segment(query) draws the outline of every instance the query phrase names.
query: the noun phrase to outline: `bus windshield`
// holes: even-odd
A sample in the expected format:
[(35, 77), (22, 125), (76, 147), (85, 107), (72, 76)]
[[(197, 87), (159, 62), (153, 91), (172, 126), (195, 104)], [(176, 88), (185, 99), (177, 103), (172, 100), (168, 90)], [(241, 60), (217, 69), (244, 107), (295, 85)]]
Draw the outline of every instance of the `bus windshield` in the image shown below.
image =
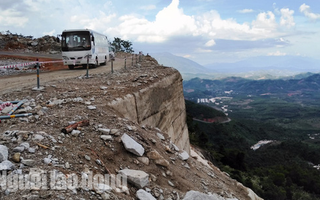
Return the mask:
[(62, 51), (77, 51), (90, 50), (91, 48), (90, 36), (90, 32), (88, 31), (76, 31), (72, 32), (63, 32), (61, 42)]

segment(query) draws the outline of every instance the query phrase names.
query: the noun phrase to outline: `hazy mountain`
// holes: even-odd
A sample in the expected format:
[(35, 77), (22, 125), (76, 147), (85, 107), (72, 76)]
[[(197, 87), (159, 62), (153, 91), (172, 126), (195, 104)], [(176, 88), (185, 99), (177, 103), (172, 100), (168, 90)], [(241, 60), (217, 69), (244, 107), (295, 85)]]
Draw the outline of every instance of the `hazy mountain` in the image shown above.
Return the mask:
[(291, 73), (314, 72), (320, 72), (320, 60), (315, 59), (307, 57), (295, 56), (260, 56), (258, 57), (248, 58), (248, 59), (232, 63), (214, 63), (205, 65), (206, 68), (215, 70), (221, 73), (239, 73), (257, 71), (263, 71), (270, 74), (282, 74)]
[[(173, 67), (179, 70), (185, 80), (188, 80), (197, 77), (208, 79), (219, 79), (231, 76), (236, 76), (255, 80), (264, 79), (293, 78), (298, 74), (309, 72), (315, 73), (320, 72), (320, 60), (306, 57), (296, 56), (263, 56), (248, 58), (248, 59), (232, 63), (214, 63), (203, 66), (189, 59), (171, 54), (172, 53), (151, 53), (150, 55), (156, 59), (161, 64), (165, 66)], [(306, 75), (300, 75), (296, 78), (301, 78), (306, 77)]]
[(201, 65), (189, 59), (183, 57), (172, 55), (174, 54), (168, 53), (150, 53), (151, 56), (155, 58), (158, 62), (158, 63), (163, 65), (165, 66), (172, 67), (176, 69), (181, 73), (207, 73), (211, 70), (209, 70)]
[(298, 94), (308, 98), (308, 96), (314, 92), (319, 93), (320, 89), (320, 74), (313, 74), (309, 76), (299, 79), (292, 79), (286, 80), (282, 79), (272, 80), (253, 80), (245, 79), (237, 77), (229, 77), (224, 79), (218, 80), (209, 80), (197, 78), (192, 79), (188, 81), (183, 81), (184, 89), (187, 90), (192, 89), (202, 91), (226, 91), (233, 90), (237, 94), (250, 94), (259, 95), (268, 93), (279, 94), (287, 94), (291, 93), (294, 94)]

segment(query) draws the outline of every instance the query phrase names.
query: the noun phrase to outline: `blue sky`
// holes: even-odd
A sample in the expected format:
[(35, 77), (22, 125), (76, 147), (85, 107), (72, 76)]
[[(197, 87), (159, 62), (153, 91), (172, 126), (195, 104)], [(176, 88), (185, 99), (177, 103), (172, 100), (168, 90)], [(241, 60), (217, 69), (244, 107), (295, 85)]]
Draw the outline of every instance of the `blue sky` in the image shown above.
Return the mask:
[(188, 58), (202, 64), (221, 62), (233, 62), (250, 57), (261, 56), (284, 56), (289, 55), (318, 58), (320, 50), (320, 1), (316, 0), (242, 0), (138, 0), (132, 1), (116, 0), (1, 0), (0, 9), (0, 32), (9, 30), (14, 33), (39, 37), (46, 35), (58, 35), (65, 29), (82, 28), (89, 28), (105, 34), (112, 40), (116, 37), (131, 41), (136, 52), (141, 51), (145, 53), (162, 52), (167, 52)]

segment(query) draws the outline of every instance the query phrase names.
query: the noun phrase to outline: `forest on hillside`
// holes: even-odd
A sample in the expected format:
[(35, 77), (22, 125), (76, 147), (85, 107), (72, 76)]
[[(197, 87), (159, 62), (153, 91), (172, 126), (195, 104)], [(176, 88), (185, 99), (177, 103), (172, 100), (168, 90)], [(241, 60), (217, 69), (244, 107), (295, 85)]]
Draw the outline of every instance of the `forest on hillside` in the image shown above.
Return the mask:
[[(318, 114), (320, 110), (320, 86), (319, 75), (313, 75), (309, 77), (295, 80), (286, 80), (286, 84), (278, 84), (285, 80), (259, 81), (255, 81), (233, 78), (218, 81), (195, 79), (184, 83), (184, 89), (192, 92), (185, 92), (186, 102), (188, 116), (187, 120), (191, 143), (204, 149), (206, 157), (234, 178), (251, 188), (260, 196), (265, 199), (276, 200), (320, 199), (320, 171), (315, 168), (320, 162), (320, 138), (318, 133), (320, 118)], [(231, 121), (227, 123), (205, 123), (195, 120), (198, 116), (202, 116), (203, 109), (218, 116), (227, 114)], [(200, 104), (196, 103), (198, 98), (215, 98), (221, 96), (230, 96), (230, 99), (217, 102), (211, 102)], [(261, 140), (269, 140), (274, 141), (255, 150), (249, 148)], [(228, 111), (224, 113), (213, 108), (228, 105)], [(227, 89), (232, 93), (224, 93)], [(205, 106), (201, 110), (198, 106)], [(279, 88), (277, 90), (271, 88)]]

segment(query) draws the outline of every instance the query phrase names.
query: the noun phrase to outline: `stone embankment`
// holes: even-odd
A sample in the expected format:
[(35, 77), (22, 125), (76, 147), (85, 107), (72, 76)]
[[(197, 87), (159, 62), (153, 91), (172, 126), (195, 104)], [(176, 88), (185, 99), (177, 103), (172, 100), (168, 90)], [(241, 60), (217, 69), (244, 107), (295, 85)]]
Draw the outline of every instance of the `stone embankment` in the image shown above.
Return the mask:
[[(34, 91), (26, 87), (9, 91), (0, 97), (1, 104), (8, 101), (23, 101), (21, 107), (12, 114), (33, 114), (27, 117), (3, 119), (0, 125), (0, 193), (1, 199), (136, 199), (144, 200), (157, 199), (175, 200), (182, 199), (212, 199), (231, 200), (260, 199), (249, 189), (240, 184), (211, 164), (204, 160), (200, 153), (196, 154), (194, 150), (190, 150), (187, 128), (185, 122), (185, 112), (182, 88), (182, 80), (180, 74), (174, 69), (161, 66), (151, 57), (146, 56), (141, 63), (129, 68), (110, 73), (94, 74), (88, 79), (83, 76), (48, 82), (44, 85), (45, 89), (41, 91)], [(4, 116), (11, 112), (16, 104), (7, 103), (1, 110), (0, 116)]]

